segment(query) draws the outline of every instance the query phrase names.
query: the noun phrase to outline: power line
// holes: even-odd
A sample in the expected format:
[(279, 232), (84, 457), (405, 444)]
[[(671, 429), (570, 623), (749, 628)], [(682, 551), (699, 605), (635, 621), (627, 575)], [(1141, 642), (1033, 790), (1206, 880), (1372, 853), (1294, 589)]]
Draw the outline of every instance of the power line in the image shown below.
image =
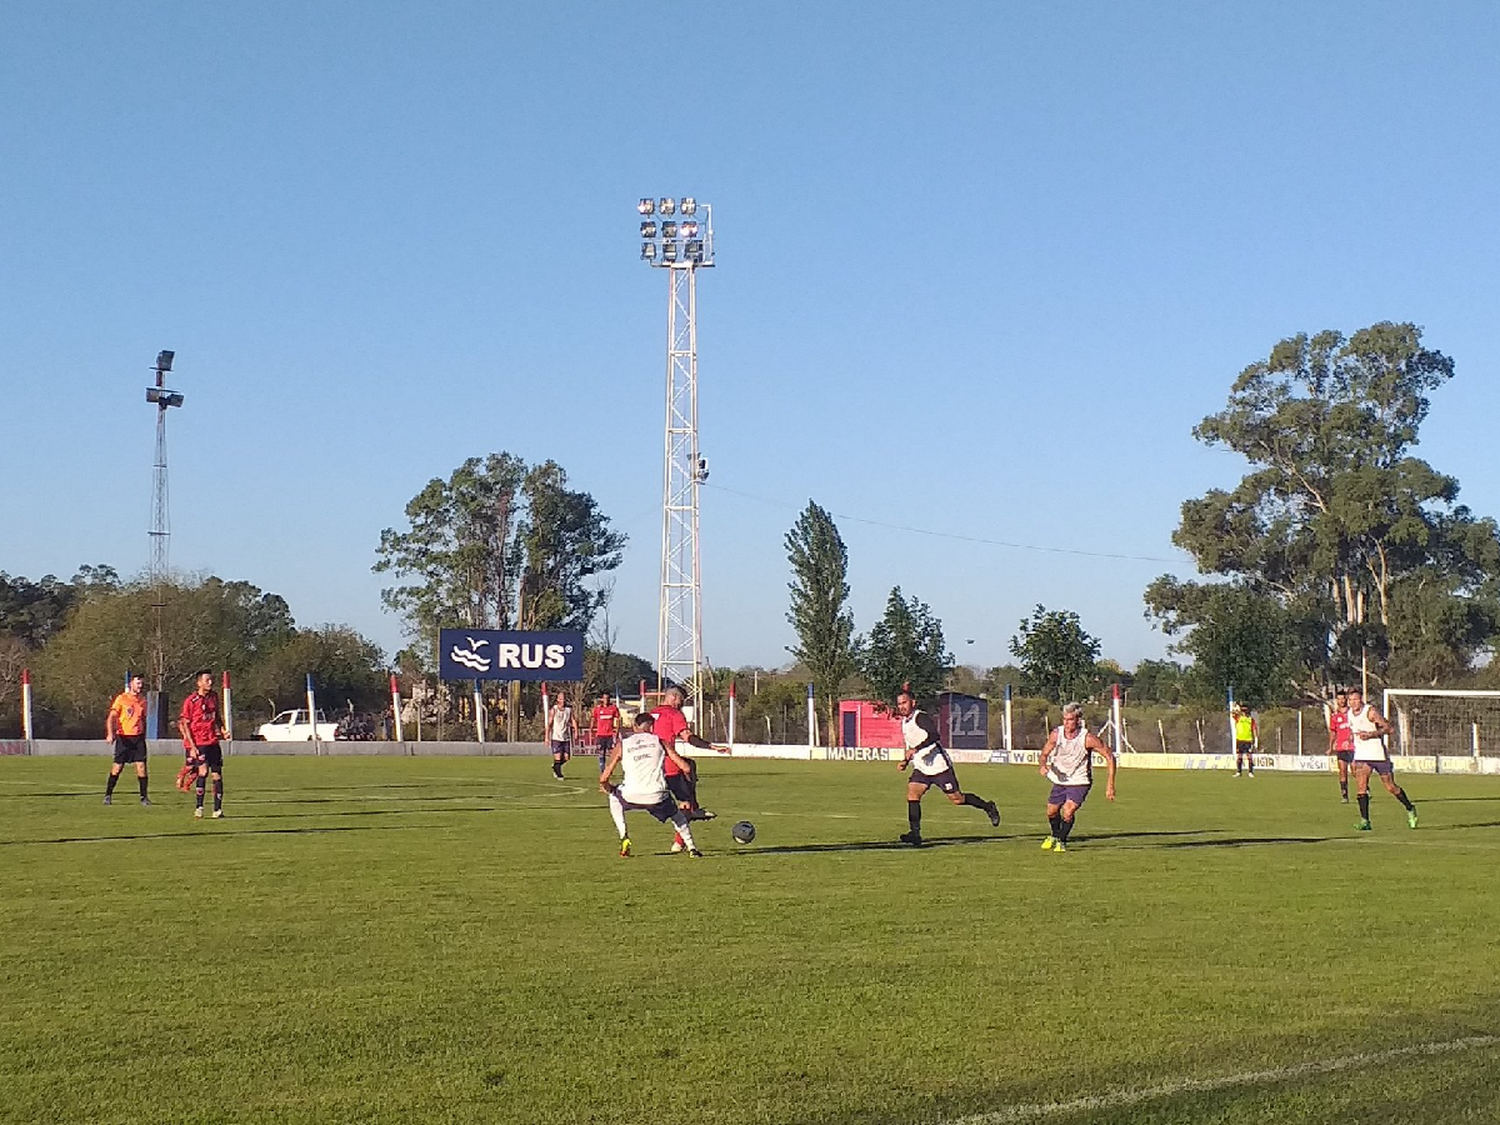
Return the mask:
[[(1012, 542), (908, 526), (837, 512), (828, 513), (839, 519), (914, 534), (1018, 550), (1081, 556), (1094, 558), (1175, 564), (1182, 560), (1162, 557), (1097, 551), (1075, 548)], [(800, 505), (761, 496), (715, 484), (706, 484), (702, 486), (778, 507), (800, 510)]]

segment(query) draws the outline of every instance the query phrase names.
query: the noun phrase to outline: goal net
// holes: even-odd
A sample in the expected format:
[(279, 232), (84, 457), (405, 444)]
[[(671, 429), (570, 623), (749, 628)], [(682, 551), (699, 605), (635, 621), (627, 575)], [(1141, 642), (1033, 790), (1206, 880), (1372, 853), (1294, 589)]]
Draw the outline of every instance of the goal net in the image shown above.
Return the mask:
[(1399, 755), (1441, 757), (1500, 757), (1500, 691), (1389, 689), (1384, 692), (1383, 710), (1395, 730), (1390, 750)]

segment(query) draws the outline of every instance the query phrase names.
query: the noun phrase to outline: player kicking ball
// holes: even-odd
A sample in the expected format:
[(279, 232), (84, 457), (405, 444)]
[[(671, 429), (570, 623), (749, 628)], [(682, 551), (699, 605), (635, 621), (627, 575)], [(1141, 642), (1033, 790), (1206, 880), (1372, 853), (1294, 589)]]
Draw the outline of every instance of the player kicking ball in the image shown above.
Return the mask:
[(993, 827), (999, 827), (1000, 815), (995, 803), (973, 794), (965, 794), (960, 788), (951, 758), (940, 743), (936, 719), (919, 708), (913, 695), (903, 690), (897, 697), (897, 711), (901, 718), (906, 753), (898, 768), (904, 772), (910, 767), (913, 771), (907, 787), (909, 831), (899, 836), (902, 842), (916, 846), (921, 845), (921, 799), (930, 787), (937, 786), (954, 805), (968, 805), (979, 809), (987, 815)]
[(1106, 799), (1115, 801), (1116, 758), (1110, 748), (1086, 728), (1081, 704), (1074, 702), (1064, 706), (1062, 725), (1051, 732), (1039, 758), (1040, 774), (1053, 782), (1046, 808), (1050, 834), (1042, 843), (1042, 850), (1065, 852), (1078, 810), (1086, 800), (1092, 784), (1092, 754), (1097, 751), (1105, 758), (1108, 770)]
[[(665, 768), (670, 759), (685, 773), (689, 768), (686, 760), (654, 733), (655, 718), (649, 713), (642, 713), (634, 720), (634, 732), (612, 749), (601, 771), (600, 788), (608, 797), (610, 811), (620, 836), (620, 856), (628, 859), (632, 854), (625, 813), (632, 810), (646, 811), (660, 823), (671, 823), (690, 856), (696, 858), (702, 857), (693, 840), (688, 814), (680, 808), (668, 789)], [(611, 779), (616, 763), (622, 767), (623, 777), (619, 786), (612, 785)]]

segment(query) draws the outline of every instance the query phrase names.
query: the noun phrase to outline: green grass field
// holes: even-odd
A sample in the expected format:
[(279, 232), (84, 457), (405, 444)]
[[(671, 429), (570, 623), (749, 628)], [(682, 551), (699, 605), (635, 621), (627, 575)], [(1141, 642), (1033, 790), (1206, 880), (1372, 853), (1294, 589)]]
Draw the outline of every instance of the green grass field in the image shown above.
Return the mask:
[[(905, 826), (904, 780), (891, 765), (707, 762), (702, 795), (721, 818), (699, 830), (706, 859), (666, 855), (670, 834), (641, 813), (632, 818), (637, 857), (619, 860), (613, 828), (583, 761), (559, 784), (541, 759), (230, 758), (225, 820), (194, 822), (164, 760), (152, 778), (156, 808), (139, 808), (128, 768), (112, 808), (99, 803), (107, 759), (0, 759), (0, 1122), (386, 1122), (857, 1123), (1058, 1121), (1178, 1123), (1500, 1121), (1500, 778), (1408, 777), (1423, 823), (1413, 832), (1383, 790), (1374, 795), (1375, 833), (1357, 835), (1329, 777), (1122, 772), (1118, 804), (1095, 792), (1066, 856), (1039, 851), (1046, 784), (1028, 767), (961, 767), (965, 784), (1002, 805), (1002, 828), (929, 794), (922, 850), (892, 843)], [(754, 846), (734, 847), (728, 825), (745, 816), (761, 830)]]

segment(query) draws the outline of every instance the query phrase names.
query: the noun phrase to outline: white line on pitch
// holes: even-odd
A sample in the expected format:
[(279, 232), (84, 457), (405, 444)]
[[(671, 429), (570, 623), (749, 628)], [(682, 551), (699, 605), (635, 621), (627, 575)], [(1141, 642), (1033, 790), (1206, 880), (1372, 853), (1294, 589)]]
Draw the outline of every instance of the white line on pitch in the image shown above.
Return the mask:
[(1184, 1093), (1213, 1091), (1235, 1087), (1274, 1083), (1297, 1078), (1378, 1064), (1405, 1057), (1462, 1051), (1500, 1044), (1500, 1035), (1477, 1035), (1449, 1041), (1424, 1044), (1308, 1062), (1292, 1066), (1199, 1079), (1187, 1079), (1137, 1090), (1121, 1089), (1064, 1102), (1022, 1104), (945, 1121), (942, 1125), (1001, 1125), (1054, 1115), (1095, 1110), (1111, 1110)]

